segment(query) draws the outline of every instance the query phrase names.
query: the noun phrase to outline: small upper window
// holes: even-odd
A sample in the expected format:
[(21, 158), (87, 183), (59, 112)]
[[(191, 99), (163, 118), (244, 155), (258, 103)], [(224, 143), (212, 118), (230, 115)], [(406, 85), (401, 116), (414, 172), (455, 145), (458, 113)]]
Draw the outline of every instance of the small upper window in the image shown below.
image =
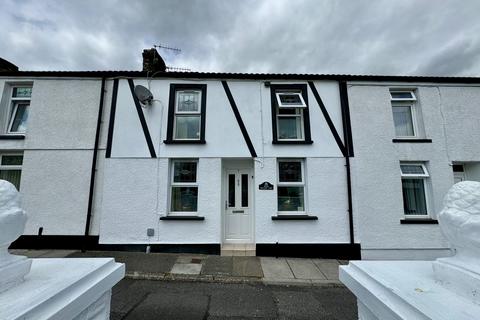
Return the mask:
[(200, 140), (200, 132), (201, 118), (200, 107), (201, 91), (177, 91), (176, 98), (176, 107), (174, 123), (174, 140)]
[(14, 86), (12, 90), (10, 114), (8, 126), (8, 133), (26, 133), (28, 114), (32, 90), (32, 87)]
[(305, 102), (302, 96), (301, 92), (276, 92), (276, 96), (279, 109), (280, 108), (297, 108), (295, 107), (305, 108), (306, 106)]
[(393, 101), (416, 101), (416, 98), (413, 91), (390, 91), (391, 99)]
[(308, 143), (312, 143), (310, 133), (309, 113), (308, 106), (307, 89), (306, 85), (298, 84), (270, 85), (271, 93), (272, 115), (273, 143), (288, 143), (286, 144), (298, 143), (303, 144)]
[(415, 137), (417, 134), (415, 108), (415, 104), (416, 98), (413, 91), (390, 91), (394, 124), (395, 126), (395, 133), (397, 137)]
[(171, 84), (170, 94), (169, 113), (168, 127), (166, 143), (204, 143), (206, 98), (206, 85)]

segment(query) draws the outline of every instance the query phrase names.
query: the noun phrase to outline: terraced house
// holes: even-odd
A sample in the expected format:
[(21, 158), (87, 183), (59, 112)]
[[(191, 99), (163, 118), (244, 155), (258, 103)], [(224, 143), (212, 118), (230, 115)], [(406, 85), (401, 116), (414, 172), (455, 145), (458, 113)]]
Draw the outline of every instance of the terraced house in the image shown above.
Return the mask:
[(166, 71), (164, 62), (155, 50), (144, 50), (144, 71), (21, 71), (3, 59), (0, 74), (1, 103), (0, 114), (0, 177), (10, 181), (20, 189), (29, 219), (25, 233), (13, 246), (34, 247), (138, 250), (200, 252), (227, 254), (306, 256), (368, 259), (429, 258), (449, 254), (449, 247), (436, 222), (436, 213), (441, 209), (443, 196), (454, 182), (467, 179), (480, 181), (480, 78), (334, 75), (310, 74), (259, 74), (176, 72)]

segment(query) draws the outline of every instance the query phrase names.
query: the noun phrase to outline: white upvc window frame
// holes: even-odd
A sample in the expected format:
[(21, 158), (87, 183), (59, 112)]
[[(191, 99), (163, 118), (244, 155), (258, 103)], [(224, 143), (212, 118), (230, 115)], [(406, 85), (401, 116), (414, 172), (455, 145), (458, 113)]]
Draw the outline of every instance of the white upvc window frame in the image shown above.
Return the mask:
[[(199, 186), (198, 181), (198, 173), (199, 163), (198, 159), (172, 159), (170, 162), (170, 184), (169, 189), (168, 214), (171, 216), (191, 216), (198, 215), (198, 191)], [(172, 191), (174, 187), (197, 187), (197, 211), (172, 211), (172, 201), (173, 191)], [(187, 162), (192, 163), (196, 163), (196, 169), (195, 182), (175, 182), (174, 177), (175, 163), (179, 162), (183, 163)]]
[[(277, 101), (277, 106), (280, 108), (306, 108), (307, 106), (303, 98), (302, 93), (297, 91), (280, 90), (275, 92), (275, 94)], [(296, 95), (300, 100), (300, 104), (284, 104), (281, 100), (280, 96), (282, 96), (283, 95)]]
[[(296, 91), (283, 90), (279, 90), (275, 92), (277, 102), (275, 122), (276, 120), (276, 129), (277, 141), (305, 141), (305, 123), (304, 114), (303, 110), (307, 107), (302, 95), (302, 92)], [(297, 131), (299, 137), (295, 139), (287, 138), (280, 138), (280, 118), (293, 118), (300, 119), (300, 125)], [(288, 94), (294, 94), (298, 96), (302, 103), (297, 105), (293, 104), (289, 104), (285, 105), (281, 103), (280, 96)], [(286, 109), (291, 109), (295, 110), (295, 114), (280, 114), (281, 110), (285, 110)]]
[[(403, 139), (413, 139), (418, 138), (417, 114), (416, 109), (416, 103), (417, 99), (414, 92), (414, 89), (390, 89), (389, 93), (390, 93), (391, 104), (392, 108), (392, 115), (393, 113), (393, 108), (398, 107), (409, 107), (411, 116), (413, 134), (405, 136), (397, 135), (395, 124), (395, 118), (394, 120), (395, 137)], [(392, 93), (404, 93), (407, 92), (411, 94), (411, 98), (396, 98), (392, 97)]]
[[(421, 166), (423, 170), (423, 174), (416, 174), (418, 173), (413, 174), (403, 173), (401, 167), (400, 168), (401, 179), (415, 179), (422, 180), (423, 184), (423, 189), (425, 200), (426, 214), (422, 215), (414, 215), (405, 213), (405, 207), (403, 207), (404, 219), (431, 219), (429, 200), (429, 195), (428, 190), (427, 181), (430, 177), (429, 173), (424, 163), (420, 162), (400, 162), (400, 166)], [(402, 187), (402, 207), (403, 205), (403, 185)]]
[(18, 110), (18, 106), (22, 104), (28, 104), (27, 111), (30, 107), (31, 99), (31, 95), (28, 97), (13, 97), (15, 88), (29, 88), (33, 90), (33, 85), (11, 85), (10, 91), (10, 95), (9, 106), (10, 106), (7, 119), (7, 134), (24, 135), (27, 131), (12, 131), (12, 127)]
[[(295, 158), (281, 158), (277, 160), (277, 200), (276, 198), (277, 206), (277, 215), (306, 215), (307, 209), (307, 195), (306, 191), (305, 170), (305, 159)], [(278, 187), (303, 187), (303, 211), (280, 211), (278, 207)], [(280, 162), (301, 162), (301, 182), (280, 182)]]
[[(0, 153), (0, 171), (1, 171), (20, 170), (20, 174), (22, 173), (23, 161), (23, 153), (7, 152), (9, 153)], [(20, 165), (3, 165), (2, 162), (4, 156), (21, 156), (22, 158), (22, 164)]]
[[(202, 111), (201, 113), (202, 105), (202, 90), (196, 89), (180, 89), (175, 91), (175, 107), (172, 136), (174, 141), (196, 141), (201, 140), (202, 116)], [(198, 117), (199, 121), (198, 138), (179, 138), (176, 136), (177, 120), (178, 117), (187, 117), (189, 116), (194, 117)], [(198, 93), (198, 106), (197, 111), (179, 111), (179, 103), (180, 102), (179, 98), (181, 93), (187, 93), (192, 92)]]

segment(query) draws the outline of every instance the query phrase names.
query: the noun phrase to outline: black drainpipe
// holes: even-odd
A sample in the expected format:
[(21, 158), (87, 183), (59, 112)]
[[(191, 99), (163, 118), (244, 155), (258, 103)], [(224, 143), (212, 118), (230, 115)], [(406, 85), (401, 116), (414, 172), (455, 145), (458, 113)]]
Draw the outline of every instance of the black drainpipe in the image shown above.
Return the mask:
[(87, 214), (85, 228), (84, 238), (85, 240), (83, 244), (82, 251), (84, 252), (87, 246), (90, 229), (92, 213), (94, 193), (95, 181), (96, 173), (97, 157), (100, 135), (100, 131), (103, 113), (104, 102), (105, 86), (106, 79), (102, 77), (100, 100), (99, 105), (99, 109), (97, 121), (96, 132), (93, 153), (90, 181), (89, 196), (88, 201)]
[(351, 127), (349, 108), (348, 96), (347, 89), (347, 85), (345, 81), (340, 81), (339, 86), (343, 128), (343, 132), (345, 147), (345, 155), (346, 177), (347, 186), (348, 208), (349, 229), (350, 237), (350, 244), (355, 244), (354, 231), (353, 212), (351, 179), (350, 156), (353, 156), (353, 149)]

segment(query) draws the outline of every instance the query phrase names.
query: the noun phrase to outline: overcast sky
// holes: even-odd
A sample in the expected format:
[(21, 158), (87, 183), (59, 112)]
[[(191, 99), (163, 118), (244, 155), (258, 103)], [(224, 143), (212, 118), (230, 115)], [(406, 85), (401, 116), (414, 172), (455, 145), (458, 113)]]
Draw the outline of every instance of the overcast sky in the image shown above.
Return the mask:
[(151, 0), (119, 1), (111, 0), (43, 1), (2, 0), (0, 6), (0, 56), (19, 66), (20, 70), (141, 70), (141, 51), (155, 44), (164, 44), (183, 49), (180, 54), (160, 50), (168, 66), (188, 68), (193, 71), (380, 74), (395, 75), (447, 75), (480, 76), (480, 1), (388, 0), (384, 1), (368, 0), (331, 1), (313, 0)]

